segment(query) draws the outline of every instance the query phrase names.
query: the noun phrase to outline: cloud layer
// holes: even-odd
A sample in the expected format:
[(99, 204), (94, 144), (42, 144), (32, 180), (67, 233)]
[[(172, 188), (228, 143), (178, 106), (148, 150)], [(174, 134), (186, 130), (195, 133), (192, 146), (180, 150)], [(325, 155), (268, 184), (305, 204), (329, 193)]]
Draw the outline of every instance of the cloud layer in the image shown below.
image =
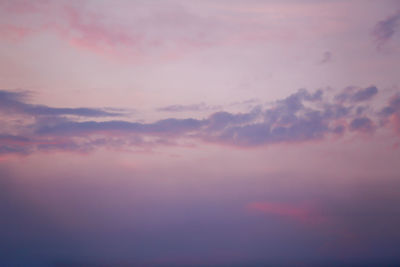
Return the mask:
[[(55, 108), (43, 105), (33, 105), (26, 102), (26, 93), (7, 91), (0, 91), (1, 110), (4, 120), (8, 120), (16, 114), (27, 117), (35, 117), (34, 122), (25, 122), (11, 132), (7, 132), (3, 129), (0, 138), (2, 154), (13, 153), (31, 153), (38, 150), (49, 150), (53, 149), (73, 151), (89, 151), (97, 147), (105, 146), (110, 147), (132, 146), (179, 145), (181, 140), (189, 140), (220, 144), (239, 147), (253, 147), (283, 143), (293, 143), (320, 140), (328, 136), (342, 136), (346, 134), (363, 133), (372, 134), (376, 129), (399, 123), (400, 105), (400, 98), (398, 94), (391, 97), (384, 106), (379, 109), (374, 103), (373, 99), (379, 92), (377, 87), (372, 86), (364, 88), (348, 87), (342, 90), (322, 89), (312, 92), (302, 89), (287, 97), (271, 104), (254, 106), (250, 111), (239, 113), (233, 113), (225, 111), (218, 111), (202, 119), (190, 118), (168, 118), (149, 123), (107, 119), (121, 114), (106, 111), (102, 109), (80, 108)], [(90, 117), (97, 117), (101, 120), (89, 120)]]

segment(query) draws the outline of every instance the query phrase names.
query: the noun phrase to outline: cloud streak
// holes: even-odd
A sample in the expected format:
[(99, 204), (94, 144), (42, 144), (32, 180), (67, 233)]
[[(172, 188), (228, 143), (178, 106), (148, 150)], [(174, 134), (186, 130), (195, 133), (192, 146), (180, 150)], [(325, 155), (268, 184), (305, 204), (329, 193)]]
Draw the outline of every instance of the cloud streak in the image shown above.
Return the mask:
[(50, 107), (43, 105), (35, 105), (24, 102), (28, 98), (29, 94), (28, 92), (16, 92), (12, 91), (0, 90), (0, 111), (5, 112), (9, 112), (22, 113), (27, 115), (36, 116), (52, 116), (69, 115), (85, 117), (111, 117), (120, 116), (124, 114), (113, 112), (109, 112), (103, 109), (83, 108), (58, 108)]
[(211, 106), (207, 105), (204, 103), (198, 103), (200, 104), (184, 105), (171, 105), (163, 107), (157, 109), (157, 111), (164, 112), (192, 112), (207, 111), (220, 109), (222, 107), (216, 106)]

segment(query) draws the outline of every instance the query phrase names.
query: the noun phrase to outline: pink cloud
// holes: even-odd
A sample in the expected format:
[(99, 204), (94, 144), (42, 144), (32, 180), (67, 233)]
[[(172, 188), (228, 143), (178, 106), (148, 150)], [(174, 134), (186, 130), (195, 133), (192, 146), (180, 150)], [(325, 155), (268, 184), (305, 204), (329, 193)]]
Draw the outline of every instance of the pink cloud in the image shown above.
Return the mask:
[[(238, 20), (233, 17), (217, 13), (212, 15), (203, 13), (207, 10), (190, 11), (190, 5), (165, 6), (160, 4), (155, 6), (123, 4), (116, 9), (132, 10), (133, 14), (129, 18), (113, 15), (101, 9), (111, 8), (101, 4), (94, 9), (85, 1), (78, 6), (71, 2), (51, 2), (27, 3), (18, 1), (14, 3), (8, 3), (5, 8), (8, 12), (5, 16), (6, 21), (10, 22), (9, 31), (15, 32), (19, 27), (26, 32), (53, 32), (75, 48), (88, 50), (96, 54), (120, 60), (133, 59), (142, 61), (143, 58), (155, 58), (163, 60), (173, 60), (201, 49), (218, 46), (228, 46), (246, 43), (264, 43), (274, 39), (285, 40), (291, 39), (292, 33), (288, 34), (284, 31), (270, 27), (266, 29), (263, 21), (243, 20)], [(140, 8), (144, 9), (142, 13), (134, 13)], [(19, 35), (21, 30), (17, 30)]]
[(46, 0), (39, 0), (35, 1), (23, 0), (14, 0), (12, 1), (3, 1), (0, 3), (2, 7), (5, 11), (17, 14), (23, 14), (35, 12), (39, 12), (42, 6), (44, 5), (48, 5), (50, 1)]
[(400, 134), (400, 115), (398, 114), (393, 114), (390, 119), (392, 123), (393, 126), (398, 134)]
[(33, 30), (30, 29), (25, 27), (13, 25), (0, 25), (0, 34), (2, 37), (2, 39), (7, 39), (13, 41), (18, 41), (25, 37), (29, 34), (33, 33)]
[(313, 224), (322, 222), (323, 218), (316, 213), (311, 207), (304, 205), (296, 205), (279, 202), (269, 202), (263, 201), (265, 202), (255, 202), (249, 203), (246, 207), (246, 209), (253, 212), (272, 215), (276, 215), (288, 218), (304, 223), (308, 223)]

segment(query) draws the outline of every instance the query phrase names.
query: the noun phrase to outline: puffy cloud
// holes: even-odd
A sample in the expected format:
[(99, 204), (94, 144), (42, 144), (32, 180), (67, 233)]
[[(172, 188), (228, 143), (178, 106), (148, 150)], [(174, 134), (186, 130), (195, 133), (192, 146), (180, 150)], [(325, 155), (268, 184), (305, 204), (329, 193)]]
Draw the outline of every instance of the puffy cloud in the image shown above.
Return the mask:
[(329, 132), (329, 128), (326, 122), (322, 118), (319, 112), (310, 112), (303, 116), (298, 116), (292, 113), (289, 117), (285, 114), (280, 115), (269, 118), (267, 117), (267, 121), (255, 123), (248, 123), (238, 126), (225, 127), (221, 132), (217, 134), (217, 141), (233, 145), (246, 146), (253, 146), (257, 145), (278, 143), (285, 142), (298, 142), (322, 138), (325, 133)]
[(374, 86), (372, 86), (364, 89), (362, 89), (358, 91), (351, 96), (351, 101), (355, 102), (359, 102), (368, 100), (378, 93), (378, 89)]
[(360, 118), (356, 118), (351, 121), (350, 125), (350, 129), (354, 131), (358, 131), (369, 132), (373, 131), (374, 128), (371, 119), (370, 119), (366, 117), (362, 117)]

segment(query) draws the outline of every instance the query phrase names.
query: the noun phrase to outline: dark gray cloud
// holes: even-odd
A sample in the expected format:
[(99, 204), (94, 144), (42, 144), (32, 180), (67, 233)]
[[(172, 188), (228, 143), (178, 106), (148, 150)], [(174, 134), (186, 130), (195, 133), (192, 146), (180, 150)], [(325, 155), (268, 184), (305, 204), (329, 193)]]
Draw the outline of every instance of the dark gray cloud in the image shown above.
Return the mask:
[(394, 35), (398, 29), (400, 24), (400, 11), (399, 9), (396, 13), (390, 16), (385, 19), (378, 22), (375, 26), (372, 32), (372, 34), (374, 38), (377, 45), (378, 50), (379, 49), (389, 41)]
[(14, 112), (21, 113), (34, 116), (39, 116), (43, 115), (48, 116), (71, 115), (86, 117), (104, 117), (121, 116), (121, 113), (113, 112), (109, 112), (103, 109), (83, 108), (56, 108), (43, 105), (35, 105), (27, 103), (26, 101), (29, 96), (29, 92), (14, 92), (10, 91), (0, 90), (0, 111), (7, 112)]

